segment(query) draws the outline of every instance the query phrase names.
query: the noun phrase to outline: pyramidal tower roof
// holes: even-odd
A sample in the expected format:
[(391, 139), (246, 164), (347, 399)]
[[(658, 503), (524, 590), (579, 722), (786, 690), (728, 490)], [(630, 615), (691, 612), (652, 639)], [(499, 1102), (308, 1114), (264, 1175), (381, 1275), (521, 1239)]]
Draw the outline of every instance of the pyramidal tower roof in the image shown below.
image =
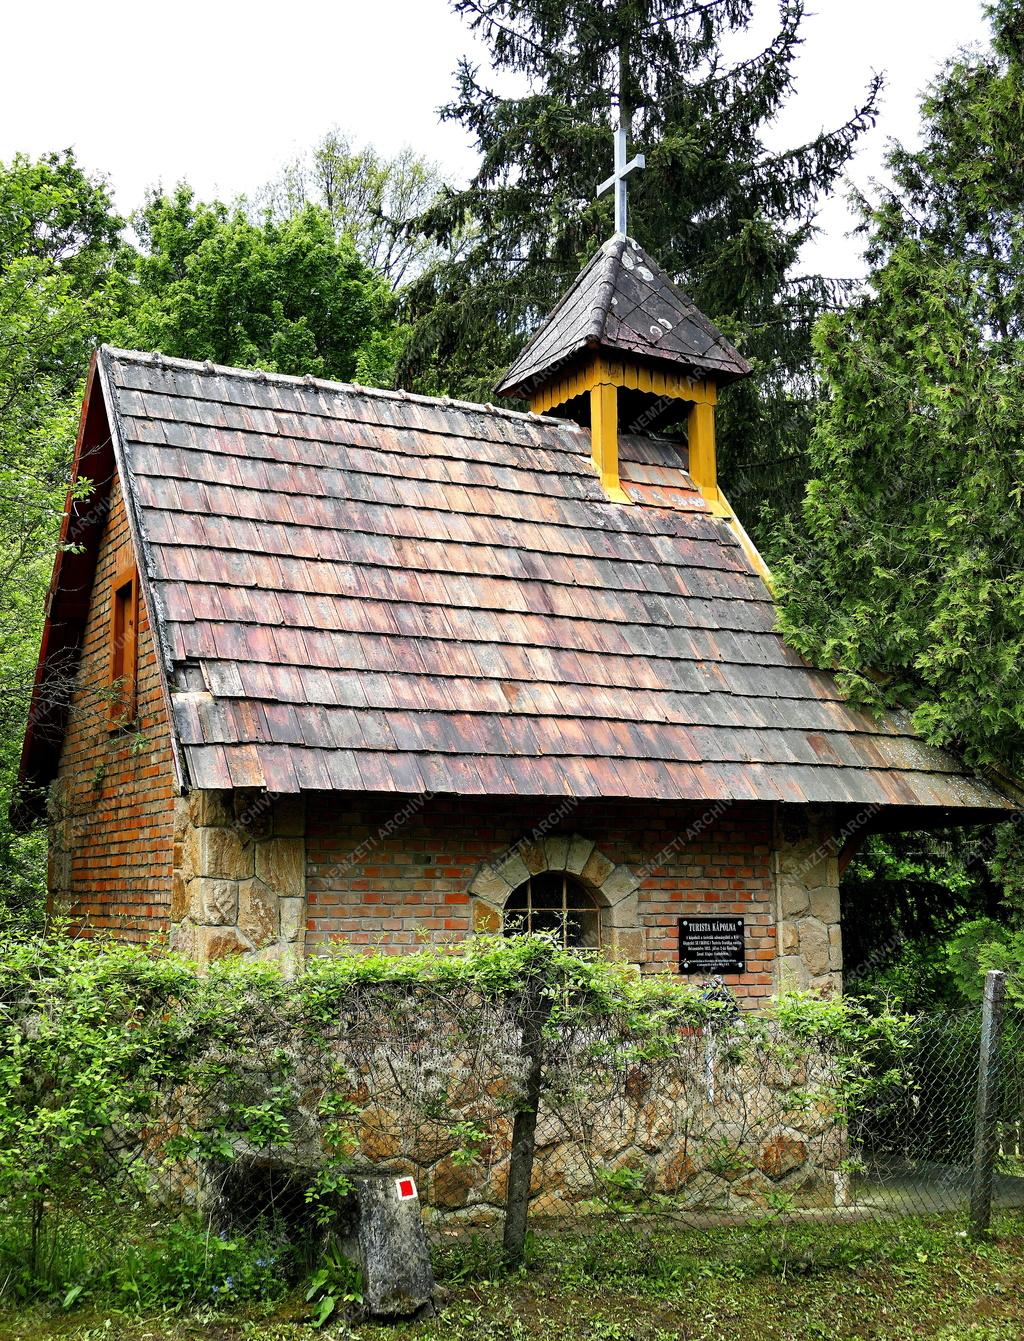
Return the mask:
[(618, 233), (601, 247), (522, 352), (496, 389), (499, 395), (525, 395), (584, 350), (603, 350), (706, 377), (711, 375), (720, 385), (749, 374), (751, 366), (633, 239)]

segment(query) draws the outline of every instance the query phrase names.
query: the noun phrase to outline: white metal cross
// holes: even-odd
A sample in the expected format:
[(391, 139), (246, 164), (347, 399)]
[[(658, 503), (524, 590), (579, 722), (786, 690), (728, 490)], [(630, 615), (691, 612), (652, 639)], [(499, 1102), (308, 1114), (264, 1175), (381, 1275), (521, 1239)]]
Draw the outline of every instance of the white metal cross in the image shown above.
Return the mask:
[(627, 128), (622, 122), (620, 114), (620, 123), (615, 133), (614, 170), (612, 175), (597, 187), (598, 198), (614, 186), (615, 194), (615, 232), (624, 236), (627, 232), (627, 177), (633, 170), (645, 168), (645, 155), (637, 154), (627, 163)]

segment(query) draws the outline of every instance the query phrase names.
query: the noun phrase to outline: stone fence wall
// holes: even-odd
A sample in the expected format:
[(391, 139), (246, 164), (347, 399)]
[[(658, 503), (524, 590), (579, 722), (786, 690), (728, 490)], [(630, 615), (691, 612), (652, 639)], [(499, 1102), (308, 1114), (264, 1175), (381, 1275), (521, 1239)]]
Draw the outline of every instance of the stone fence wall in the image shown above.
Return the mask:
[[(837, 1099), (837, 1061), (813, 1045), (795, 1045), (744, 1014), (721, 1029), (686, 1032), (674, 1057), (639, 1060), (634, 1044), (581, 1034), (547, 1044), (530, 1197), (530, 1215), (558, 1218), (627, 1209), (749, 1216), (762, 1210), (844, 1205), (846, 1140)], [(203, 1181), (230, 1178), (233, 1198), (250, 1196), (257, 1205), (266, 1178), (307, 1180), (324, 1164), (326, 1148), (344, 1152), (342, 1169), (415, 1176), (429, 1218), (441, 1224), (485, 1224), (502, 1216), (508, 1187), (513, 1118), (523, 1099), (524, 1062), (519, 1031), (497, 1016), (467, 1029), (445, 1008), (408, 1016), (385, 1038), (356, 1010), (343, 1037), (318, 1055), (296, 1055), (290, 1084), (295, 1097), (288, 1139), (275, 1149), (258, 1149), (235, 1139), (235, 1158), (219, 1169), (207, 1165)], [(236, 1102), (252, 1106), (282, 1081), (235, 1057), (229, 1081)], [(228, 1130), (216, 1094), (205, 1096), (206, 1111), (197, 1113), (193, 1094), (177, 1093), (172, 1116), (176, 1131), (204, 1121)], [(262, 1056), (282, 1058), (288, 1046), (270, 1038)], [(243, 1169), (255, 1170), (251, 1187), (238, 1174)], [(324, 1112), (344, 1115), (332, 1129)]]

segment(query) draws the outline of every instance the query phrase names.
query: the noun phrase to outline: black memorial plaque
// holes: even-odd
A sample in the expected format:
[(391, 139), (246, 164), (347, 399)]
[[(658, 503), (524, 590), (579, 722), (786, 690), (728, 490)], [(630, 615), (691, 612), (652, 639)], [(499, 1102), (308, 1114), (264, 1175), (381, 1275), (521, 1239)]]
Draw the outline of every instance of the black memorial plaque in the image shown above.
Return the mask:
[(739, 916), (700, 916), (679, 918), (679, 967), (681, 973), (730, 974), (745, 972), (745, 932), (744, 919)]

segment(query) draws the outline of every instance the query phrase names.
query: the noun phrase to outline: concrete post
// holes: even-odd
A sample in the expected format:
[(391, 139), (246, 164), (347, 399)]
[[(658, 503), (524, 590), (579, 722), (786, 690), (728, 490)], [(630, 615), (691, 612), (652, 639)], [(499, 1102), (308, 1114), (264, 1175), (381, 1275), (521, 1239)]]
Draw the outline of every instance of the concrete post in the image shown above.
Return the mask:
[(970, 1211), (971, 1233), (975, 1239), (988, 1237), (990, 1229), (996, 1156), (1002, 1033), (1005, 997), (1005, 973), (993, 969), (986, 974), (983, 1000), (973, 1166)]

